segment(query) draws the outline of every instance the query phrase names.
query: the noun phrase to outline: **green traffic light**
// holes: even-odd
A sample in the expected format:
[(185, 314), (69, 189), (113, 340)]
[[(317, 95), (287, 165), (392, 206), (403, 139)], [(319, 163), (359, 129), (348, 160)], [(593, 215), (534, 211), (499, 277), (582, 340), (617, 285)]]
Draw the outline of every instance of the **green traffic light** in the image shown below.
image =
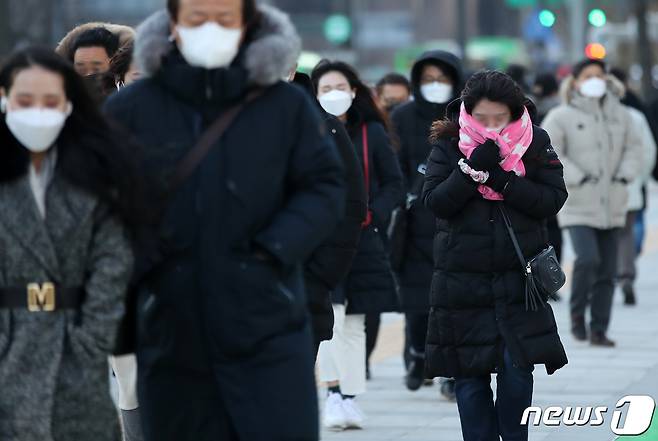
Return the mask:
[(591, 25), (595, 27), (600, 27), (605, 25), (607, 20), (606, 13), (602, 10), (597, 8), (591, 10), (588, 15), (588, 20)]
[(556, 20), (556, 16), (555, 15), (552, 11), (545, 9), (539, 12), (538, 18), (541, 25), (545, 27), (551, 27), (555, 24)]

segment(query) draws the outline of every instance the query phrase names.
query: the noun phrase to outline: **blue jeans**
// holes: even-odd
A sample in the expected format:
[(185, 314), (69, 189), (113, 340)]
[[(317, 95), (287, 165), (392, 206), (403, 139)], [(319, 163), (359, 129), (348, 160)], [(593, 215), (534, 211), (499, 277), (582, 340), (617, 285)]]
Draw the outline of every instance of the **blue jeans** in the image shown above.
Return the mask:
[(520, 424), (524, 410), (531, 405), (533, 388), (533, 367), (524, 370), (513, 365), (509, 352), (505, 349), (503, 370), (497, 374), (497, 397), (494, 403), (492, 390), (490, 386), (491, 380), (491, 374), (478, 377), (456, 378), (455, 389), (463, 436), (464, 441), (499, 441), (499, 435), (505, 441), (528, 441), (528, 427)]

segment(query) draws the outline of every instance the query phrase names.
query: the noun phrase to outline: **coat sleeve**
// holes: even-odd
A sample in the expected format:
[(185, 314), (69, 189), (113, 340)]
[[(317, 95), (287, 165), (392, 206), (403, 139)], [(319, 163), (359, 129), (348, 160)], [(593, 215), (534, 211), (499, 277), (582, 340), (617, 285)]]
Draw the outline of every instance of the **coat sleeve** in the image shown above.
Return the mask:
[(570, 160), (569, 153), (569, 142), (565, 128), (562, 125), (560, 115), (560, 109), (558, 108), (549, 111), (542, 123), (542, 128), (549, 134), (553, 147), (557, 153), (564, 168), (564, 179), (567, 185), (572, 186), (579, 185), (586, 176), (586, 173), (580, 169), (577, 165)]
[(399, 140), (399, 144), (398, 159), (405, 184), (405, 188), (409, 190), (411, 186), (410, 177), (413, 173), (410, 169), (410, 147), (406, 141), (407, 139), (404, 124), (405, 120), (403, 112), (399, 109), (396, 109), (391, 116), (391, 122)]
[(563, 167), (556, 152), (552, 147), (550, 139), (545, 131), (535, 129), (535, 140), (540, 146), (537, 157), (531, 159), (539, 162), (538, 169), (532, 179), (518, 176), (512, 174), (509, 182), (503, 193), (505, 203), (529, 216), (540, 219), (544, 219), (556, 215), (565, 203), (568, 195), (563, 176)]
[(367, 204), (363, 174), (361, 165), (349, 136), (342, 123), (336, 120), (330, 119), (328, 123), (330, 129), (335, 132), (333, 137), (345, 168), (346, 176), (346, 200), (345, 215), (329, 238), (315, 250), (308, 262), (306, 268), (308, 272), (324, 283), (328, 289), (334, 289), (347, 275), (351, 267), (353, 259), (356, 253), (361, 233), (361, 225), (366, 216)]
[(386, 229), (392, 212), (395, 208), (401, 204), (404, 198), (404, 192), (402, 175), (396, 154), (393, 150), (389, 139), (385, 132), (384, 128), (379, 124), (371, 124), (368, 126), (371, 146), (373, 162), (372, 166), (378, 181), (378, 187), (376, 194), (372, 195), (370, 203), (373, 219), (373, 224), (381, 229)]
[(314, 249), (331, 233), (344, 212), (345, 193), (344, 170), (335, 146), (318, 113), (309, 100), (305, 98), (294, 116), (298, 132), (289, 159), (287, 176), (288, 196), (284, 206), (274, 217), (271, 223), (256, 235), (253, 242), (262, 247), (274, 256), (285, 266), (290, 266), (306, 260)]
[(448, 142), (441, 142), (433, 148), (429, 157), (422, 194), (423, 204), (434, 213), (438, 218), (449, 219), (456, 215), (472, 198), (479, 194), (476, 183), (462, 173), (453, 161), (448, 156), (447, 149), (453, 148)]
[(623, 143), (623, 147), (622, 154), (619, 165), (613, 178), (620, 179), (624, 179), (628, 182), (631, 182), (638, 177), (641, 171), (642, 145), (643, 141), (641, 137), (641, 133), (633, 122), (630, 111), (624, 108), (627, 117), (626, 132)]
[(124, 302), (133, 264), (133, 257), (129, 240), (121, 224), (116, 217), (111, 215), (107, 207), (99, 205), (94, 213), (94, 231), (90, 245), (86, 270), (87, 274), (85, 285), (86, 297), (81, 308), (79, 325), (72, 324), (70, 331), (72, 345), (89, 355), (108, 354), (113, 351), (119, 323), (124, 313)]
[(638, 132), (641, 134), (642, 144), (642, 166), (643, 168), (641, 176), (642, 183), (646, 183), (650, 180), (652, 172), (656, 164), (657, 146), (648, 120), (644, 114), (640, 113), (638, 116), (638, 121), (640, 128)]

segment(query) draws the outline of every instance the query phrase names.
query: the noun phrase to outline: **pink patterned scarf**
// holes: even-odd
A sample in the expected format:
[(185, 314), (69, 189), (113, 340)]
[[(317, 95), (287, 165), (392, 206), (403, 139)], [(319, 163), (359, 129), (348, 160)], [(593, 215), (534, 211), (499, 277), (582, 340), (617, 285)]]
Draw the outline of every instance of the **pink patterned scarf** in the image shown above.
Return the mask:
[[(460, 130), (459, 149), (468, 159), (478, 145), (482, 144), (488, 139), (493, 139), (500, 148), (500, 154), (503, 159), (500, 164), (502, 169), (506, 171), (512, 171), (519, 176), (525, 176), (525, 169), (522, 158), (532, 142), (533, 136), (533, 128), (527, 108), (524, 108), (524, 112), (521, 118), (508, 124), (500, 133), (487, 131), (483, 125), (466, 112), (463, 102), (460, 111), (459, 122)], [(485, 185), (480, 185), (478, 189), (484, 198), (490, 200), (504, 200), (503, 196)]]

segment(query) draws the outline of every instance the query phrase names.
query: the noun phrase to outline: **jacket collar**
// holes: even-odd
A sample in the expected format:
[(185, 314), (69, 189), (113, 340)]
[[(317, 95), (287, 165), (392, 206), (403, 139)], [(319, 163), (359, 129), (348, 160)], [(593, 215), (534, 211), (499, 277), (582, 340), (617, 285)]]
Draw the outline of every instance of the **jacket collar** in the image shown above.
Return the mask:
[(26, 175), (14, 181), (0, 186), (0, 204), (3, 208), (3, 215), (0, 219), (10, 233), (42, 266), (53, 282), (62, 282), (62, 274), (57, 250), (61, 250), (64, 255), (70, 247), (78, 226), (91, 215), (95, 206), (94, 199), (69, 185), (59, 176), (55, 175), (46, 193), (46, 221), (40, 215)]
[(625, 92), (624, 85), (611, 75), (608, 75), (607, 84), (607, 92), (600, 100), (588, 98), (583, 96), (574, 89), (575, 78), (570, 75), (563, 80), (560, 87), (560, 97), (562, 102), (591, 114), (595, 114), (602, 113), (608, 117), (614, 118), (617, 110), (621, 105), (620, 101)]

